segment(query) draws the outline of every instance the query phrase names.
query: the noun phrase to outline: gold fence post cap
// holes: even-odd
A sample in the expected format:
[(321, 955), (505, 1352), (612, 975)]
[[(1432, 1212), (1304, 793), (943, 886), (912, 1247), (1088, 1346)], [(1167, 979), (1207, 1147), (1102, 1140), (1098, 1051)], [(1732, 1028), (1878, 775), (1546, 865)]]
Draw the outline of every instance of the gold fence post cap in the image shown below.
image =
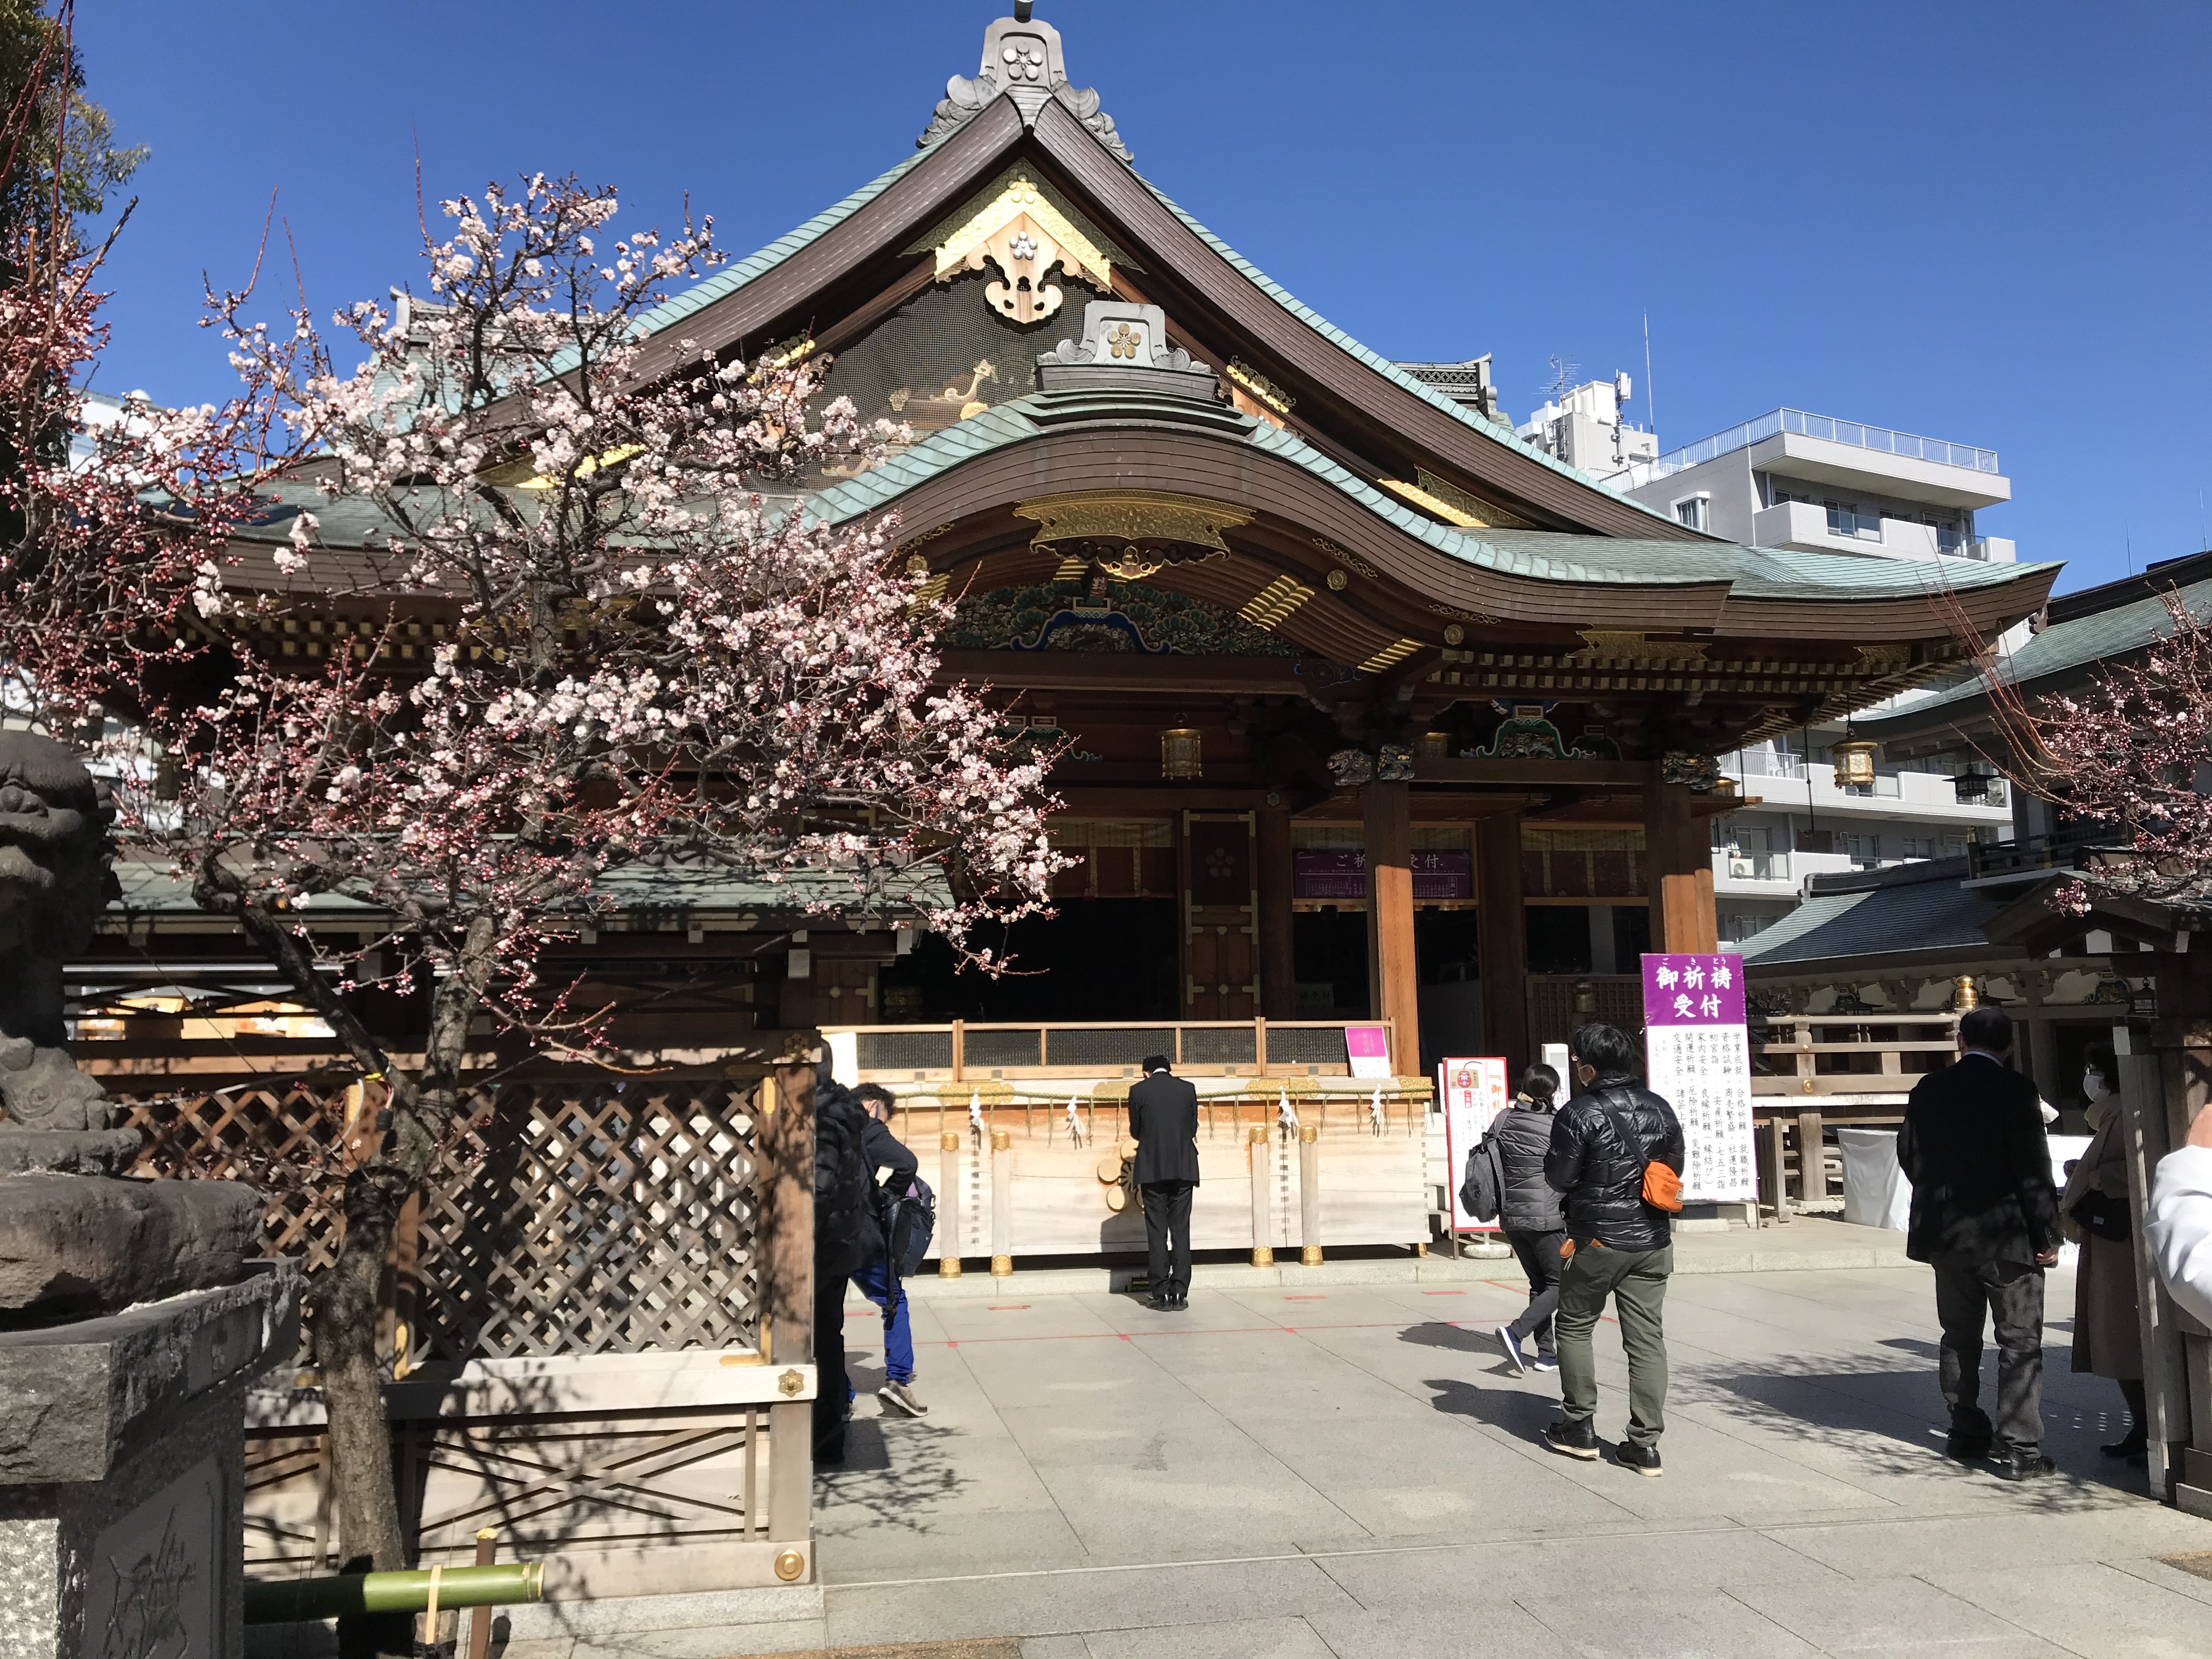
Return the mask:
[(797, 1549), (785, 1549), (776, 1555), (774, 1561), (774, 1569), (778, 1579), (788, 1583), (797, 1580), (805, 1571), (805, 1557)]

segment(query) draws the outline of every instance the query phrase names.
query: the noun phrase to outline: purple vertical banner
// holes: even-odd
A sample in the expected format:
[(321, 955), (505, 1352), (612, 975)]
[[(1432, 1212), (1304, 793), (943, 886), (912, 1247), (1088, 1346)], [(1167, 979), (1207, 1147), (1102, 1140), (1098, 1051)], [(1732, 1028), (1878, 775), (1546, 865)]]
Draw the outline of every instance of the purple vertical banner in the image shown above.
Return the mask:
[(1646, 1026), (1744, 1026), (1747, 1016), (1741, 957), (1733, 955), (1674, 953), (1641, 956), (1644, 1012)]

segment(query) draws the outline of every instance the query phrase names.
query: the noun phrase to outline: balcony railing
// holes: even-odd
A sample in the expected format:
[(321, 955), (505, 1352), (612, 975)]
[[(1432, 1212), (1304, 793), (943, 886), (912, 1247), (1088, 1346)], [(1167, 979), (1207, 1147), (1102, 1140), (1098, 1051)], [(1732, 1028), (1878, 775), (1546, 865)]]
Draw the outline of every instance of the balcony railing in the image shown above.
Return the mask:
[(2000, 471), (1996, 451), (1945, 441), (1786, 408), (1777, 410), (1631, 468), (1626, 480), (1631, 489), (1746, 447), (1772, 436), (1788, 433), (1991, 474)]

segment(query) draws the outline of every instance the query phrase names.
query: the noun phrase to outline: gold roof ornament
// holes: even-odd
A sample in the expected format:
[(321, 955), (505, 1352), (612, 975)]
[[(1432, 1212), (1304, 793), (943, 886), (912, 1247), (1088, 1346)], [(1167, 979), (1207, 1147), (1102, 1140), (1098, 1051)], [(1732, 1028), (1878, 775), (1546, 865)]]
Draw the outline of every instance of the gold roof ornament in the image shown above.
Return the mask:
[(1230, 552), (1220, 531), (1249, 523), (1253, 514), (1245, 509), (1170, 492), (1144, 490), (1090, 490), (1034, 499), (1018, 503), (1013, 509), (1016, 515), (1036, 522), (1040, 527), (1030, 545), (1045, 552), (1056, 542), (1092, 538), (1123, 542), (1168, 541), (1208, 548), (1208, 557)]

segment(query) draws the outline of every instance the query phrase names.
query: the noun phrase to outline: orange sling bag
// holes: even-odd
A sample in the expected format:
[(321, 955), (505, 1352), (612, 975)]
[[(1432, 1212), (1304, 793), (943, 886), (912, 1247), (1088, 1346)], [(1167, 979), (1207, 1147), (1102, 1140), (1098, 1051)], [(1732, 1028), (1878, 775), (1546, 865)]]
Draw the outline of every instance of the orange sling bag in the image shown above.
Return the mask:
[[(1640, 1195), (1645, 1205), (1669, 1214), (1680, 1213), (1683, 1207), (1681, 1179), (1677, 1172), (1664, 1163), (1645, 1156), (1642, 1173)], [(1601, 1106), (1626, 1148), (1634, 1154), (1641, 1151), (1631, 1123), (1608, 1102), (1601, 1101)]]

